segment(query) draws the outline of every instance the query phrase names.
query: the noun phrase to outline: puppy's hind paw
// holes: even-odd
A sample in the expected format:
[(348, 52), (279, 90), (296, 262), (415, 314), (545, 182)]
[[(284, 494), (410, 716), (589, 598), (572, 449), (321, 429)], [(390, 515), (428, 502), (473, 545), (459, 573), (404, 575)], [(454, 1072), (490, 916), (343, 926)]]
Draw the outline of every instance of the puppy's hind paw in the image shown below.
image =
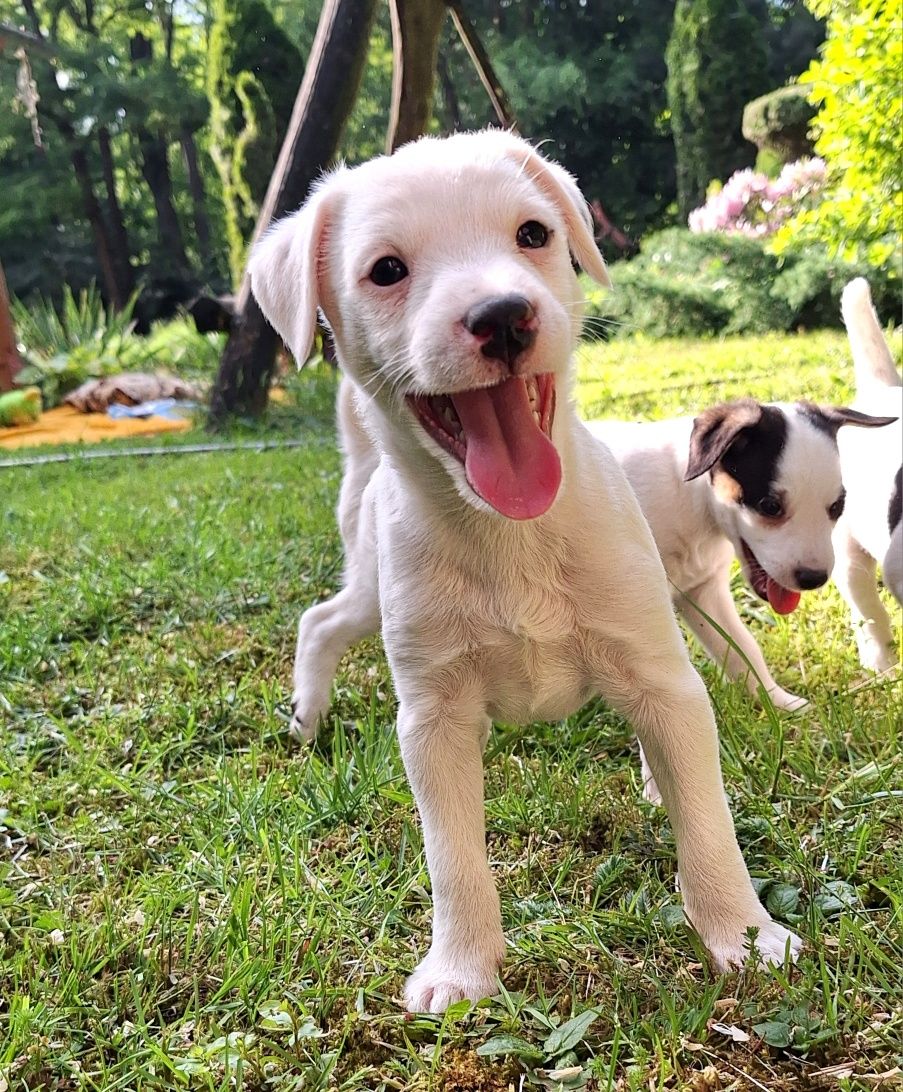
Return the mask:
[(789, 930), (769, 918), (765, 923), (758, 925), (755, 940), (746, 935), (737, 936), (706, 944), (715, 967), (721, 973), (742, 968), (752, 954), (757, 963), (773, 966), (782, 966), (787, 962), (796, 963), (804, 942)]
[(487, 967), (467, 966), (456, 966), (441, 959), (432, 959), (429, 954), (407, 980), (404, 993), (406, 1008), (411, 1012), (443, 1013), (451, 1004), (464, 999), (475, 1001), (497, 993), (498, 962), (494, 960)]

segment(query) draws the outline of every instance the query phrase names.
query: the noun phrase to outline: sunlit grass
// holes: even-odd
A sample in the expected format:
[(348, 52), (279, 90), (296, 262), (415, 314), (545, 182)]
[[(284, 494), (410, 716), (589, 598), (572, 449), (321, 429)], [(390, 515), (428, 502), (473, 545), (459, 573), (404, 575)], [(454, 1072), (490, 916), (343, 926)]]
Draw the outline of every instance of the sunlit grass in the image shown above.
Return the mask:
[[(812, 1087), (817, 1070), (848, 1061), (856, 1074), (883, 1073), (899, 1063), (903, 1023), (903, 774), (900, 682), (863, 676), (841, 602), (833, 590), (810, 596), (790, 619), (774, 617), (737, 583), (739, 603), (780, 683), (811, 698), (811, 711), (788, 719), (757, 709), (692, 650), (708, 682), (720, 724), (725, 775), (744, 853), (770, 907), (806, 937), (807, 953), (792, 973), (714, 976), (679, 913), (672, 837), (664, 814), (641, 801), (637, 758), (630, 728), (598, 702), (562, 724), (497, 728), (488, 746), (486, 784), (490, 858), (500, 889), (509, 949), (502, 993), (472, 1011), (457, 1006), (445, 1019), (404, 1015), (398, 996), (430, 933), (430, 903), (420, 833), (394, 740), (392, 686), (378, 641), (359, 646), (340, 669), (330, 723), (310, 751), (288, 743), (286, 697), (297, 614), (337, 586), (342, 562), (332, 510), (341, 470), (331, 437), (331, 374), (314, 372), (295, 383), (296, 406), (281, 407), (263, 434), (310, 438), (301, 450), (190, 455), (0, 471), (0, 811), (4, 832), (0, 870), (0, 1085), (26, 1089), (486, 1089), (560, 1086), (548, 1070), (573, 1074), (564, 1088), (730, 1087), (744, 1072), (767, 1089)], [(738, 394), (842, 401), (851, 394), (843, 338), (833, 334), (722, 342), (592, 344), (579, 353), (581, 404), (599, 416), (665, 416)]]

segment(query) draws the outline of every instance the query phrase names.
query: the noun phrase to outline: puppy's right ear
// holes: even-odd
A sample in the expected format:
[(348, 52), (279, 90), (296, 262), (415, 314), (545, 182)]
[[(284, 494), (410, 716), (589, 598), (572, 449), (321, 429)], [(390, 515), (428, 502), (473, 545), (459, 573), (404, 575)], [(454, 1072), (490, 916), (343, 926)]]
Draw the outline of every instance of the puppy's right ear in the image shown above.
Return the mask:
[(298, 367), (303, 365), (310, 354), (316, 329), (320, 290), (318, 280), (318, 267), (323, 237), (329, 221), (331, 207), (330, 188), (321, 186), (308, 199), (299, 211), (273, 225), (254, 246), (248, 265), (252, 291), (264, 315), (293, 353)]
[(763, 407), (751, 398), (717, 405), (706, 410), (695, 418), (690, 440), (688, 463), (684, 481), (694, 480), (713, 467), (736, 441), (743, 430), (759, 424), (763, 413)]

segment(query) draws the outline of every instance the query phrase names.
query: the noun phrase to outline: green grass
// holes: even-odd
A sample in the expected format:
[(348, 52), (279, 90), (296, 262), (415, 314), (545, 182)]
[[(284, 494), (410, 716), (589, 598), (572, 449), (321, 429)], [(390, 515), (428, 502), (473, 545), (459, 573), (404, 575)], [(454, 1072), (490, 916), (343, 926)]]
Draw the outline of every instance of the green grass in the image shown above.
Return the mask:
[[(332, 376), (312, 371), (293, 385), (301, 409), (281, 409), (263, 435), (309, 435), (307, 448), (45, 466), (0, 474), (0, 1089), (484, 1089), (559, 1088), (551, 1068), (573, 1074), (564, 1088), (809, 1088), (825, 1067), (847, 1062), (856, 1074), (882, 1073), (899, 1064), (903, 1034), (903, 806), (899, 684), (862, 676), (843, 608), (834, 590), (809, 596), (790, 619), (774, 617), (737, 584), (737, 598), (780, 682), (811, 697), (812, 711), (787, 719), (756, 708), (692, 651), (706, 677), (721, 727), (725, 775), (745, 856), (771, 908), (809, 941), (798, 969), (717, 977), (679, 916), (672, 837), (664, 814), (641, 801), (637, 757), (629, 726), (597, 702), (563, 724), (496, 728), (488, 748), (486, 784), (490, 857), (499, 886), (509, 948), (502, 992), (474, 1009), (458, 1005), (444, 1018), (407, 1016), (398, 1005), (402, 984), (429, 940), (430, 906), (421, 838), (394, 739), (391, 683), (378, 641), (357, 648), (340, 667), (331, 719), (313, 750), (288, 743), (286, 698), (297, 614), (337, 586), (342, 559), (332, 511), (341, 472), (331, 433)], [(581, 400), (600, 415), (661, 416), (737, 394), (843, 400), (850, 382), (842, 336), (818, 335), (720, 343), (617, 343), (580, 349)], [(836, 1088), (872, 1086), (842, 1077)]]

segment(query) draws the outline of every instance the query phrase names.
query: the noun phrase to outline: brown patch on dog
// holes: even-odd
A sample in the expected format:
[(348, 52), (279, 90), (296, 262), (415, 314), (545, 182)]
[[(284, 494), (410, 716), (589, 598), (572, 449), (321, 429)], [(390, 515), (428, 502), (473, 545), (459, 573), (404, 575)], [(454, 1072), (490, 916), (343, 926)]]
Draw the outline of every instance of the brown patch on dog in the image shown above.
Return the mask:
[(741, 504), (743, 495), (740, 484), (730, 475), (721, 469), (714, 469), (712, 477), (712, 488), (718, 500), (726, 504)]

